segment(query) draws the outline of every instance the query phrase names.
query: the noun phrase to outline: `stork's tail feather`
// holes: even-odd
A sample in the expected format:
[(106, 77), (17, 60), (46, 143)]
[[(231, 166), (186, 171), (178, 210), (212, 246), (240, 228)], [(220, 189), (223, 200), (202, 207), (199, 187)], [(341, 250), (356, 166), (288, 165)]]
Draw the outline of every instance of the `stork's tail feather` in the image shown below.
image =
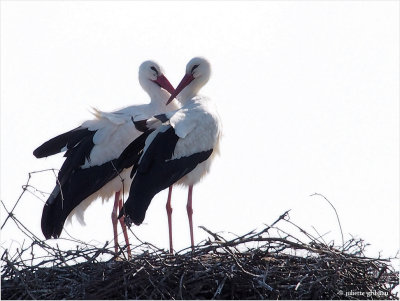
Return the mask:
[(47, 238), (58, 238), (62, 231), (65, 221), (74, 208), (76, 208), (79, 204), (117, 176), (122, 171), (123, 167), (116, 166), (112, 160), (102, 165), (89, 168), (76, 170), (72, 172), (69, 178), (65, 179), (62, 186), (57, 183), (52, 193), (49, 197), (43, 209), (41, 225), (43, 234)]
[(63, 226), (68, 215), (65, 215), (65, 211), (63, 207), (63, 199), (62, 194), (58, 185), (57, 184), (53, 191), (50, 195), (43, 209), (42, 217), (41, 222), (41, 228), (44, 235), (46, 239), (53, 238), (58, 238), (62, 232)]

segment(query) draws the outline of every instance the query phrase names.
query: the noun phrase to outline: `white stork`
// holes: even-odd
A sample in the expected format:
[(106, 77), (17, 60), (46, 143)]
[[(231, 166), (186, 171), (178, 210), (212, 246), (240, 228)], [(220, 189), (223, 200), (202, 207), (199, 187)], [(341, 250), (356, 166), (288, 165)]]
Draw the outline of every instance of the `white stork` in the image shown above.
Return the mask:
[[(126, 147), (135, 139), (139, 137), (142, 133), (136, 129), (133, 123), (133, 118), (148, 118), (156, 114), (177, 109), (176, 103), (166, 106), (167, 101), (174, 89), (165, 76), (160, 66), (155, 61), (144, 61), (139, 68), (139, 81), (141, 86), (149, 95), (151, 100), (150, 104), (135, 105), (109, 113), (94, 110), (95, 119), (86, 121), (80, 126), (70, 131), (49, 140), (36, 149), (33, 153), (37, 158), (46, 157), (57, 153), (66, 151), (64, 156), (66, 158), (58, 174), (55, 188), (48, 198), (43, 210), (41, 224), (43, 234), (47, 238), (58, 238), (62, 231), (65, 220), (75, 214), (80, 222), (84, 224), (83, 213), (92, 201), (99, 197), (106, 201), (115, 194), (115, 200), (112, 215), (115, 249), (118, 253), (117, 225), (118, 221), (117, 207), (122, 208), (121, 192), (127, 192), (132, 180), (129, 176), (132, 166), (128, 164), (116, 166), (114, 160), (118, 158)], [(125, 223), (121, 218), (120, 221), (128, 248), (128, 255), (131, 255)], [(137, 139), (135, 148), (139, 152), (144, 146), (144, 139)]]
[(135, 164), (131, 172), (135, 174), (130, 189), (129, 195), (119, 216), (125, 215), (125, 221), (129, 227), (131, 222), (140, 225), (144, 220), (146, 211), (153, 197), (163, 189), (170, 187), (167, 208), (169, 224), (170, 251), (172, 252), (171, 208), (170, 201), (172, 185), (176, 183), (188, 186), (187, 212), (189, 221), (191, 242), (192, 249), (194, 247), (192, 210), (192, 195), (193, 187), (209, 170), (213, 159), (219, 150), (219, 142), (221, 134), (221, 126), (219, 116), (213, 103), (208, 97), (196, 95), (200, 89), (208, 82), (211, 71), (209, 62), (203, 58), (196, 57), (189, 61), (186, 67), (186, 74), (168, 101), (172, 100), (179, 94), (179, 101), (183, 104), (180, 109), (155, 116), (147, 120), (135, 121), (135, 125), (147, 135), (143, 153), (139, 157), (135, 150), (132, 154), (129, 146), (123, 153), (119, 160), (123, 162), (128, 159), (134, 160)]

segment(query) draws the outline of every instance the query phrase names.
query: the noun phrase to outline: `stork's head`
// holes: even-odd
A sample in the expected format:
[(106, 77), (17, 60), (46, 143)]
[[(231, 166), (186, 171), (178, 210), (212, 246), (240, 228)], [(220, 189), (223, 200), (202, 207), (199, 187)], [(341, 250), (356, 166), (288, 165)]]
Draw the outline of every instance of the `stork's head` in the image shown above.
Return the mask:
[(158, 89), (163, 88), (171, 94), (174, 92), (174, 88), (168, 80), (164, 75), (163, 69), (155, 61), (149, 60), (142, 63), (139, 68), (139, 82), (143, 89), (149, 94)]
[[(186, 94), (182, 98), (184, 101), (195, 96), (198, 92), (208, 81), (210, 77), (211, 73), (211, 67), (209, 62), (205, 58), (199, 57), (195, 57), (189, 61), (186, 67), (186, 71), (185, 75), (175, 90), (176, 91), (170, 95), (172, 96), (168, 99), (167, 104), (173, 100), (178, 94)], [(182, 90), (186, 90), (185, 91), (181, 93)]]

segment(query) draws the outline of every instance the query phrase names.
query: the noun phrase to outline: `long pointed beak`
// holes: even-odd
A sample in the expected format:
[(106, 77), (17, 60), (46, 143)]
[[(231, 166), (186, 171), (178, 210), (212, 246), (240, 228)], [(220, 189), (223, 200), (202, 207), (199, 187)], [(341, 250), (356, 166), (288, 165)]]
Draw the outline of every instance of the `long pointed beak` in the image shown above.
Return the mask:
[(162, 74), (161, 75), (157, 77), (157, 79), (152, 82), (154, 82), (158, 84), (159, 86), (167, 91), (171, 94), (173, 94), (175, 90), (174, 88), (167, 78)]
[(167, 105), (177, 96), (178, 96), (180, 92), (194, 80), (194, 78), (192, 74), (186, 74), (182, 79), (181, 81), (175, 90), (174, 93), (172, 93), (166, 104)]

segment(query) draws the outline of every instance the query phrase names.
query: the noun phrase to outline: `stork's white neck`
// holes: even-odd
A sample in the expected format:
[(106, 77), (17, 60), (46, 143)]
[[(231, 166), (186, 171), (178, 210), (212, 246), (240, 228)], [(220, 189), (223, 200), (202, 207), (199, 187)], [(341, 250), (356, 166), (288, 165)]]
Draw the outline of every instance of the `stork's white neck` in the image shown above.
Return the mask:
[(198, 94), (199, 91), (204, 85), (208, 80), (208, 79), (205, 81), (200, 78), (197, 78), (194, 80), (179, 93), (179, 101), (184, 105), (194, 97)]
[(165, 104), (165, 103), (168, 99), (170, 95), (167, 91), (161, 88), (157, 87), (158, 88), (151, 89), (147, 91), (147, 92), (151, 99), (151, 102), (164, 102), (164, 106)]
[(161, 88), (157, 85), (153, 84), (146, 87), (145, 92), (149, 95), (150, 99), (150, 104), (154, 106), (161, 107), (165, 107), (166, 102), (168, 99), (170, 95), (167, 91)]

